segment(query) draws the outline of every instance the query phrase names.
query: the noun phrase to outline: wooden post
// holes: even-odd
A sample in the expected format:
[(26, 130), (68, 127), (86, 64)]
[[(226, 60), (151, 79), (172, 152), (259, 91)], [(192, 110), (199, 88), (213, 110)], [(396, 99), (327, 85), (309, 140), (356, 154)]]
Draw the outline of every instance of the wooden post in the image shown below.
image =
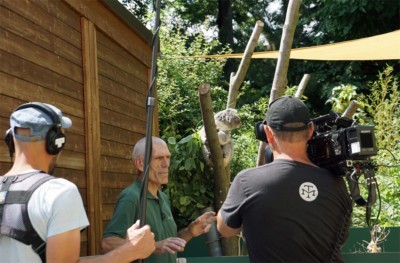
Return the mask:
[(280, 53), (274, 77), (270, 98), (270, 103), (283, 95), (287, 83), (287, 74), (290, 58), (290, 54), (292, 46), (294, 34), (298, 19), (301, 0), (290, 0), (288, 6), (287, 13), (283, 30), (282, 35), (279, 52)]
[(236, 74), (232, 72), (230, 78), (229, 92), (228, 97), (227, 108), (236, 108), (237, 97), (239, 92), (239, 88), (243, 81), (246, 74), (255, 48), (257, 44), (258, 40), (263, 28), (264, 24), (263, 22), (258, 20), (257, 22), (247, 45), (237, 72)]
[(310, 74), (304, 74), (304, 75), (299, 85), (294, 97), (295, 97), (299, 99), (301, 99), (301, 98), (311, 76)]
[[(287, 74), (290, 58), (290, 54), (292, 46), (294, 34), (298, 19), (301, 0), (290, 0), (288, 6), (287, 12), (280, 45), (279, 54), (278, 60), (271, 91), (269, 103), (282, 96), (284, 92), (287, 83)], [(257, 165), (261, 165), (265, 164), (265, 153), (264, 153), (266, 144), (264, 142), (260, 142), (258, 155), (257, 160)]]
[(229, 184), (226, 180), (225, 173), (225, 168), (223, 162), (223, 156), (221, 148), (218, 137), (212, 106), (210, 87), (208, 84), (201, 84), (198, 89), (199, 94), (201, 111), (203, 120), (203, 125), (205, 130), (208, 143), (210, 151), (212, 157), (214, 177), (215, 182), (214, 187), (214, 191), (215, 209), (218, 210), (221, 208), (222, 204), (226, 197), (228, 189)]
[(85, 135), (86, 141), (86, 164), (85, 168), (87, 175), (87, 210), (90, 223), (88, 234), (89, 249), (88, 254), (99, 254), (99, 248), (95, 245), (102, 241), (102, 206), (101, 183), (100, 156), (100, 120), (98, 76), (97, 59), (96, 30), (94, 24), (85, 18), (82, 18), (81, 22), (82, 30), (82, 49), (84, 80)]
[[(216, 211), (220, 209), (223, 203), (226, 198), (229, 187), (230, 180), (225, 176), (226, 174), (225, 168), (223, 162), (223, 157), (221, 148), (218, 137), (212, 106), (210, 88), (208, 84), (201, 84), (198, 89), (203, 123), (212, 159), (215, 184), (214, 185), (214, 203)], [(237, 255), (237, 240), (236, 236), (231, 238), (221, 238), (222, 249), (225, 256), (230, 255)]]

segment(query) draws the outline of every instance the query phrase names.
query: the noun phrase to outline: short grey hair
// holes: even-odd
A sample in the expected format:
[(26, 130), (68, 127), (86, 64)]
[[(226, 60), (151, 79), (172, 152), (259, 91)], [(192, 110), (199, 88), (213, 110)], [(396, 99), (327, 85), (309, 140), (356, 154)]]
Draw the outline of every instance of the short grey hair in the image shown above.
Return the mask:
[[(143, 137), (136, 143), (133, 149), (132, 156), (132, 160), (141, 159), (143, 160), (144, 159), (146, 143), (146, 137)], [(165, 141), (158, 137), (154, 136), (152, 136), (152, 145), (158, 144), (159, 145), (167, 145)]]

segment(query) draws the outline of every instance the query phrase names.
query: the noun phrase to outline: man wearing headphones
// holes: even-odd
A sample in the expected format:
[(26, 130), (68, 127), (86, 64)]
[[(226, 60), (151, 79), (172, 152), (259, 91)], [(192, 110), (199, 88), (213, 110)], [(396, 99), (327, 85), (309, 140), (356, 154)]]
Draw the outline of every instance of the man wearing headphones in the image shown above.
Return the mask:
[(247, 244), (251, 262), (343, 262), (340, 250), (348, 236), (352, 209), (350, 197), (342, 177), (334, 176), (330, 171), (318, 167), (310, 161), (307, 155), (307, 142), (313, 134), (313, 125), (308, 108), (303, 102), (296, 98), (285, 96), (272, 102), (266, 114), (266, 121), (264, 125), (264, 131), (268, 142), (273, 154), (273, 161), (265, 165), (242, 171), (237, 175), (232, 183), (225, 201), (217, 215), (217, 227), (220, 233), (226, 237), (238, 234), (243, 229)]
[(34, 102), (21, 105), (10, 115), (10, 127), (6, 135), (6, 142), (9, 148), (11, 157), (15, 152), (15, 158), (12, 168), (4, 176), (0, 176), (0, 253), (2, 262), (127, 262), (146, 257), (155, 249), (154, 235), (148, 225), (140, 228), (138, 222), (128, 229), (125, 243), (119, 249), (98, 257), (79, 258), (80, 252), (80, 230), (89, 225), (80, 194), (74, 184), (64, 179), (51, 176), (66, 139), (63, 132), (65, 128), (70, 128), (72, 123), (69, 118), (62, 116), (62, 112), (57, 108), (49, 104)]

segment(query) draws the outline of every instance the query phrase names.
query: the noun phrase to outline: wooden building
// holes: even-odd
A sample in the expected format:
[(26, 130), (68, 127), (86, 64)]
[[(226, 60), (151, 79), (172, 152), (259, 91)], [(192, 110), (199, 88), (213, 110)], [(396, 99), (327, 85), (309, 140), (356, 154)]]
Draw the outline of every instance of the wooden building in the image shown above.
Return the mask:
[[(9, 117), (15, 107), (25, 102), (36, 101), (53, 104), (62, 110), (64, 115), (72, 119), (74, 125), (66, 131), (67, 143), (60, 157), (54, 174), (74, 182), (78, 187), (82, 196), (90, 222), (90, 227), (82, 232), (81, 256), (99, 253), (102, 232), (112, 215), (116, 199), (121, 190), (133, 182), (137, 172), (131, 161), (131, 151), (136, 141), (145, 135), (146, 127), (146, 99), (149, 82), (151, 62), (151, 43), (152, 33), (148, 30), (116, 0), (0, 0), (0, 134), (4, 134), (9, 127)], [(12, 165), (6, 144), (3, 141), (0, 145), (0, 173), (5, 173)], [(154, 130), (158, 129), (155, 109)]]

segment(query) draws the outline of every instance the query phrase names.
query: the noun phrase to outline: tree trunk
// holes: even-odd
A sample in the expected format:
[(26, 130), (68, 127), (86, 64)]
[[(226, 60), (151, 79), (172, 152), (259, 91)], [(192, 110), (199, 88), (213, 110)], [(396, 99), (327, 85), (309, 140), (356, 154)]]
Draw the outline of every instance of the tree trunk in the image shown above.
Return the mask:
[[(220, 42), (223, 47), (229, 45), (230, 48), (233, 48), (233, 25), (232, 20), (233, 22), (232, 9), (232, 0), (218, 0), (218, 11), (217, 24), (219, 32), (218, 38)], [(235, 68), (236, 61), (233, 59), (228, 59), (224, 67), (224, 77), (228, 82), (229, 80), (230, 73), (234, 71), (236, 67)]]
[[(269, 103), (282, 96), (284, 92), (287, 82), (287, 74), (290, 58), (290, 53), (292, 46), (294, 34), (298, 19), (299, 11), (301, 0), (290, 0), (288, 7), (284, 26), (282, 34), (281, 42), (279, 51), (280, 55), (279, 55), (275, 73), (272, 87), (270, 97)], [(259, 150), (258, 155), (257, 165), (265, 164), (265, 142), (260, 142)]]
[(274, 100), (282, 96), (284, 92), (287, 82), (287, 74), (290, 58), (290, 54), (292, 46), (294, 34), (298, 19), (299, 13), (299, 8), (302, 0), (290, 0), (287, 11), (287, 13), (283, 30), (279, 52), (280, 52), (276, 69), (270, 97), (270, 103)]
[(236, 108), (237, 97), (239, 92), (239, 89), (246, 75), (254, 50), (257, 45), (258, 40), (263, 28), (264, 24), (262, 21), (257, 21), (247, 45), (237, 72), (236, 74), (232, 72), (231, 75), (229, 89), (227, 108)]
[(310, 74), (304, 74), (304, 75), (299, 85), (295, 95), (294, 97), (299, 98), (297, 99), (301, 99), (301, 98), (306, 87), (311, 76)]
[[(226, 198), (229, 187), (229, 180), (227, 180), (225, 168), (223, 162), (223, 156), (217, 133), (212, 106), (210, 88), (208, 84), (203, 84), (198, 87), (199, 94), (201, 111), (203, 120), (203, 125), (205, 130), (208, 143), (213, 164), (214, 180), (215, 180), (214, 187), (214, 199), (216, 212), (220, 209), (223, 203)], [(230, 238), (222, 238), (221, 240), (223, 252), (225, 256), (230, 256), (237, 255), (238, 248), (237, 245), (237, 237)]]
[(208, 84), (203, 84), (198, 87), (199, 94), (201, 111), (202, 115), (203, 123), (207, 139), (213, 165), (214, 178), (215, 182), (214, 187), (214, 191), (215, 209), (218, 210), (221, 208), (222, 204), (226, 197), (228, 191), (229, 185), (229, 181), (226, 180), (224, 163), (223, 162), (223, 156), (221, 148), (218, 137), (212, 106), (210, 88)]

